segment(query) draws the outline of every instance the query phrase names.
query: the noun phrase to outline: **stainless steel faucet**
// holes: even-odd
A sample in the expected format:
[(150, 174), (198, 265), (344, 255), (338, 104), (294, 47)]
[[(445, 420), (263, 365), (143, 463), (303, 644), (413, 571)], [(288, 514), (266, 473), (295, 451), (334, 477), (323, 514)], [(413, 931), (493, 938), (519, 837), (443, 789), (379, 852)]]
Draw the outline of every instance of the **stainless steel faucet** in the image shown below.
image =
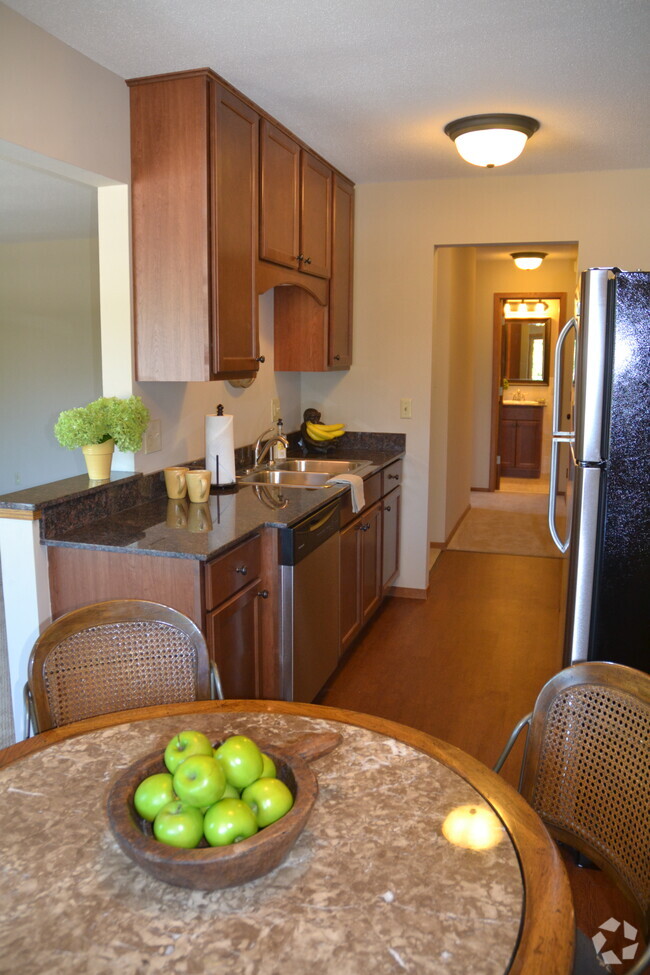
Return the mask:
[(266, 456), (269, 451), (274, 444), (281, 443), (288, 449), (289, 443), (287, 439), (284, 435), (276, 433), (263, 443), (264, 439), (268, 434), (273, 433), (276, 429), (275, 424), (262, 433), (258, 438), (254, 450), (254, 463), (257, 467)]

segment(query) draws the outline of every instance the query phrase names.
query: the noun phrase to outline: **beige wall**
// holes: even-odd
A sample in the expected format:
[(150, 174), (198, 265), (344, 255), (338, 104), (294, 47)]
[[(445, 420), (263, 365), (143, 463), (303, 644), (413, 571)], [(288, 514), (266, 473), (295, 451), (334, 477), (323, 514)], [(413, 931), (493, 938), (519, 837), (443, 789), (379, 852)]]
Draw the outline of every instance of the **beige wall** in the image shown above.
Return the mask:
[[(522, 242), (579, 241), (578, 268), (592, 266), (650, 267), (650, 229), (638, 201), (650, 199), (650, 170), (512, 177), (495, 171), (470, 175), (467, 179), (358, 185), (355, 256), (355, 348), (353, 368), (344, 376), (303, 377), (303, 399), (327, 405), (327, 415), (364, 428), (407, 432), (402, 543), (402, 570), (396, 584), (407, 587), (425, 588), (427, 572), (427, 541), (425, 534), (428, 506), (428, 469), (442, 460), (430, 455), (431, 373), (434, 307), (433, 255), (435, 246)], [(413, 396), (413, 420), (399, 420), (399, 397)], [(476, 391), (476, 410), (489, 409), (480, 390)]]

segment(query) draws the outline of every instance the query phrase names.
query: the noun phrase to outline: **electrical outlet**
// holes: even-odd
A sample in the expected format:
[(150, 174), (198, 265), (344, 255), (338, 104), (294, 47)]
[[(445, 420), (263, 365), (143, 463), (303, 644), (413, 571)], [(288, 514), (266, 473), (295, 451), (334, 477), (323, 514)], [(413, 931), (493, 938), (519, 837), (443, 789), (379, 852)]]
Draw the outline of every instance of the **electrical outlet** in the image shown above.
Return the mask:
[(402, 398), (400, 401), (400, 419), (408, 419), (412, 418), (412, 398)]
[(275, 423), (281, 417), (280, 406), (280, 402), (279, 398), (275, 397), (271, 399), (272, 413), (272, 421)]
[(148, 454), (162, 450), (161, 419), (151, 420), (144, 436), (144, 453)]

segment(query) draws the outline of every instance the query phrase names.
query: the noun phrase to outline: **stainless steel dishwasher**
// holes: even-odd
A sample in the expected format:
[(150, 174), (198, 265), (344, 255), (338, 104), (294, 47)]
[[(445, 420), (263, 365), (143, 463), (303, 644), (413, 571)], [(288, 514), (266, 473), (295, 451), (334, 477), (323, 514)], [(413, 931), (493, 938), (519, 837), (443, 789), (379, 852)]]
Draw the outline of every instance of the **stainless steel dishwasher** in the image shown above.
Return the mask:
[(339, 501), (334, 501), (295, 525), (279, 529), (279, 552), (281, 587), (281, 677), (282, 699), (311, 702), (338, 664), (340, 640), (339, 553)]

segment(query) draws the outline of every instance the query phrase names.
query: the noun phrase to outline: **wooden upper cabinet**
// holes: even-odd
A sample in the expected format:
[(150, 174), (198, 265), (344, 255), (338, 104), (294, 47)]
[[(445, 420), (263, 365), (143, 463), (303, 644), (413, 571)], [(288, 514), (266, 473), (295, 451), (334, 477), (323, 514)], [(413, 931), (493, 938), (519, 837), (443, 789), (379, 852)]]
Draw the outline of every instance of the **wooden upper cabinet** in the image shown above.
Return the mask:
[(254, 279), (257, 244), (258, 115), (246, 104), (204, 72), (130, 81), (132, 160), (132, 202), (136, 373), (137, 381), (203, 381), (257, 372), (258, 367), (257, 299)]
[(260, 259), (269, 261), (322, 278), (329, 278), (331, 265), (331, 208), (333, 175), (331, 169), (310, 153), (303, 149), (285, 133), (266, 119), (262, 119), (260, 130)]

